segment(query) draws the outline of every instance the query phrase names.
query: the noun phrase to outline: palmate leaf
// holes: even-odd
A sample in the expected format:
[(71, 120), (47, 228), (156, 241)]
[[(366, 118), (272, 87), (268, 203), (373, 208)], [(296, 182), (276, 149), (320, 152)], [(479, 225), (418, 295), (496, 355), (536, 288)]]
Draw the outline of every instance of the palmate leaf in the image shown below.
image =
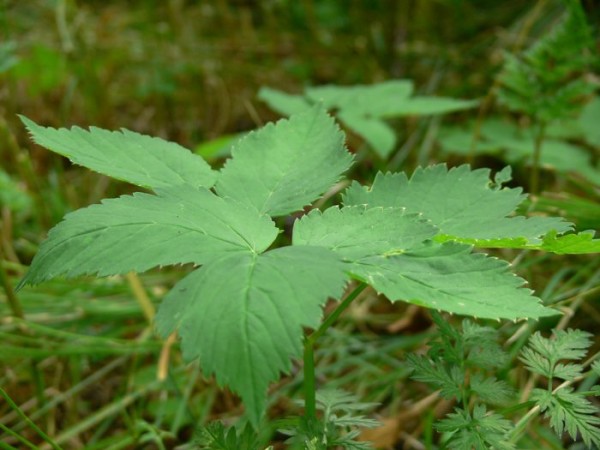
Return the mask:
[(488, 169), (471, 170), (465, 165), (450, 169), (442, 164), (422, 169), (417, 169), (410, 179), (403, 173), (378, 174), (372, 186), (368, 188), (354, 182), (344, 194), (344, 205), (367, 205), (371, 207), (405, 207), (408, 212), (420, 213), (441, 231), (437, 238), (441, 242), (451, 240), (484, 247), (521, 246), (541, 243), (541, 237), (552, 230), (562, 233), (571, 229), (571, 225), (560, 218), (532, 217), (508, 217), (525, 198), (520, 189), (499, 188), (490, 181)]
[(175, 143), (125, 130), (116, 132), (90, 127), (89, 131), (78, 127), (57, 129), (43, 127), (24, 117), (20, 117), (36, 143), (68, 158), (74, 163), (88, 168), (99, 173), (140, 186), (153, 189), (184, 184), (209, 188), (215, 183), (217, 175), (203, 159), (193, 154), (188, 150)]
[(187, 186), (157, 189), (157, 195), (140, 193), (109, 200), (68, 214), (62, 222), (50, 231), (48, 238), (41, 246), (28, 272), (20, 285), (37, 283), (61, 275), (72, 277), (78, 275), (95, 273), (101, 276), (126, 273), (130, 271), (143, 271), (156, 266), (184, 263), (202, 264), (212, 259), (229, 254), (263, 252), (277, 236), (277, 229), (269, 217), (258, 215), (254, 210), (231, 199), (221, 199), (206, 189)]
[(504, 318), (514, 320), (556, 315), (557, 311), (543, 307), (537, 298), (532, 296), (530, 290), (522, 287), (525, 281), (510, 272), (508, 263), (479, 253), (471, 253), (471, 247), (464, 245), (450, 242), (443, 244), (431, 243), (427, 246), (398, 255), (366, 257), (352, 264), (349, 270), (355, 276), (365, 281), (393, 301), (400, 300), (434, 309), (465, 315), (494, 319)]
[(364, 206), (343, 207), (331, 207), (324, 211), (314, 210), (295, 222), (293, 236), (293, 245), (301, 245), (322, 246), (334, 250), (347, 261), (356, 261), (364, 257), (388, 254), (399, 253), (422, 245), (423, 241), (432, 238), (438, 230), (417, 214), (407, 214), (403, 208), (372, 208), (368, 209)]
[(350, 167), (353, 158), (344, 147), (344, 136), (330, 116), (321, 107), (314, 107), (287, 120), (281, 120), (274, 125), (270, 124), (257, 131), (250, 133), (236, 144), (232, 150), (232, 157), (225, 165), (216, 186), (219, 195), (234, 198), (248, 205), (252, 205), (261, 213), (267, 213), (272, 216), (281, 216), (301, 209), (316, 199), (339, 179), (340, 175)]
[(184, 358), (190, 360), (198, 357), (204, 372), (215, 375), (218, 382), (229, 386), (242, 397), (250, 419), (255, 426), (265, 408), (267, 385), (290, 369), (290, 358), (300, 356), (302, 345), (303, 327), (317, 327), (322, 315), (321, 307), (328, 297), (339, 298), (347, 278), (341, 262), (335, 253), (324, 248), (303, 246), (281, 248), (259, 255), (248, 253), (224, 257), (203, 266), (178, 283), (161, 304), (157, 317), (157, 328), (163, 337), (177, 329), (181, 337)]

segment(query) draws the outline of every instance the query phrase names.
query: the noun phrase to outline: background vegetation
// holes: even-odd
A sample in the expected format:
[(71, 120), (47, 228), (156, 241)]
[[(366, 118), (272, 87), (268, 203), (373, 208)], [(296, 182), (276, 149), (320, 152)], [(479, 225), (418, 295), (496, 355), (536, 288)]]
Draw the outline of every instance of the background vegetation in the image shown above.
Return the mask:
[[(243, 410), (237, 398), (201, 376), (197, 364), (185, 365), (175, 343), (158, 339), (151, 324), (156, 304), (187, 268), (105, 279), (56, 280), (15, 294), (14, 289), (49, 228), (74, 209), (131, 191), (131, 187), (79, 168), (29, 142), (16, 113), (48, 126), (92, 125), (110, 129), (125, 128), (173, 140), (206, 156), (217, 167), (231, 137), (280, 117), (256, 97), (262, 86), (300, 94), (306, 86), (370, 84), (392, 79), (413, 79), (418, 94), (481, 100), (478, 108), (444, 116), (410, 116), (391, 120), (400, 144), (386, 161), (367, 149), (360, 137), (350, 132), (349, 145), (360, 161), (353, 173), (369, 181), (377, 169), (412, 170), (416, 165), (447, 161), (451, 166), (465, 162), (498, 170), (513, 164), (514, 184), (539, 192), (527, 205), (529, 212), (560, 214), (583, 229), (600, 229), (600, 138), (597, 125), (600, 115), (593, 92), (598, 86), (598, 62), (589, 61), (566, 77), (583, 79), (593, 88), (578, 100), (573, 112), (545, 127), (546, 154), (555, 158), (543, 160), (539, 181), (532, 182), (529, 156), (534, 152), (535, 112), (522, 111), (496, 95), (505, 81), (506, 54), (521, 55), (554, 27), (566, 8), (557, 0), (499, 2), (458, 0), (370, 1), (185, 1), (181, 0), (117, 2), (50, 0), (0, 1), (0, 282), (0, 387), (6, 394), (0, 402), (1, 448), (28, 448), (16, 435), (47, 449), (52, 441), (66, 449), (171, 448), (190, 443), (198, 426), (219, 418), (230, 425)], [(362, 402), (378, 402), (371, 414), (381, 425), (362, 434), (379, 448), (433, 448), (438, 439), (432, 422), (452, 410), (452, 404), (410, 378), (406, 354), (423, 351), (435, 328), (428, 312), (417, 307), (384, 302), (368, 289), (321, 342), (317, 369), (321, 384), (355, 393)], [(600, 320), (600, 259), (597, 255), (559, 258), (540, 252), (510, 252), (501, 252), (529, 282), (546, 304), (558, 305), (566, 314), (557, 322), (541, 323), (540, 330), (578, 328), (595, 334)], [(521, 394), (531, 390), (536, 381), (522, 369), (516, 356), (538, 324), (492, 324), (512, 359), (503, 374)], [(272, 388), (270, 418), (280, 418), (299, 411), (293, 402), (300, 384), (300, 369)], [(522, 448), (577, 448), (570, 438), (554, 438), (541, 420), (521, 442)], [(600, 23), (598, 3), (583, 1), (588, 23)], [(277, 448), (285, 448), (281, 434), (268, 437)], [(597, 354), (599, 343), (596, 336), (590, 355)], [(598, 52), (596, 29), (591, 52)], [(458, 326), (461, 319), (447, 318)]]

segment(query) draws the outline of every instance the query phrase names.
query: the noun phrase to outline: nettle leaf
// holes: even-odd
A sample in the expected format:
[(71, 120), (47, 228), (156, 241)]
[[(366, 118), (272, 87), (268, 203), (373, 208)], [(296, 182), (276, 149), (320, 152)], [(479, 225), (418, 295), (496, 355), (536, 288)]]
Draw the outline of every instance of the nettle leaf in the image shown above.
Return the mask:
[(78, 127), (57, 129), (42, 127), (23, 116), (20, 117), (36, 143), (68, 158), (74, 163), (88, 168), (99, 173), (139, 186), (153, 189), (184, 184), (209, 188), (216, 182), (217, 175), (204, 160), (178, 144), (127, 130), (111, 131), (90, 127), (89, 131)]
[(330, 116), (321, 107), (316, 107), (285, 120), (281, 120), (274, 124), (270, 124), (257, 131), (250, 133), (232, 148), (232, 157), (225, 165), (216, 186), (217, 192), (222, 196), (227, 196), (253, 206), (261, 213), (267, 213), (272, 216), (281, 216), (301, 209), (316, 199), (339, 179), (342, 173), (350, 167), (353, 157), (344, 147), (344, 136)]
[(242, 397), (251, 421), (256, 425), (265, 408), (267, 385), (279, 377), (280, 372), (288, 372), (291, 366), (290, 358), (301, 355), (303, 327), (317, 328), (322, 316), (321, 307), (329, 297), (340, 298), (347, 278), (342, 263), (335, 253), (323, 247), (284, 247), (259, 255), (249, 253), (227, 256), (205, 265), (179, 282), (163, 301), (157, 316), (157, 328), (162, 336), (167, 336), (176, 328), (181, 336), (184, 358), (190, 360), (198, 357), (204, 372), (215, 375), (218, 382), (229, 386)]
[(293, 236), (293, 245), (323, 246), (335, 251), (348, 261), (355, 261), (368, 256), (401, 253), (409, 249), (421, 246), (424, 241), (433, 237), (438, 230), (417, 214), (407, 214), (404, 208), (372, 208), (368, 209), (364, 206), (342, 207), (331, 207), (324, 211), (314, 210), (295, 222)]
[(470, 246), (450, 242), (443, 244), (433, 242), (421, 249), (413, 250), (400, 255), (367, 257), (355, 262), (350, 269), (351, 273), (368, 283), (393, 301), (400, 300), (434, 309), (475, 317), (497, 319), (502, 318), (514, 320), (556, 315), (557, 311), (543, 307), (537, 298), (532, 296), (530, 290), (522, 287), (526, 282), (509, 271), (509, 263), (478, 253), (471, 253)]
[(490, 181), (488, 168), (472, 170), (466, 165), (450, 169), (443, 164), (423, 168), (418, 168), (409, 179), (404, 173), (379, 173), (370, 189), (355, 182), (345, 191), (344, 198), (344, 205), (361, 205), (389, 207), (405, 207), (408, 212), (420, 213), (440, 229), (440, 234), (435, 238), (441, 242), (451, 240), (483, 247), (522, 247), (530, 243), (536, 244), (541, 242), (540, 237), (553, 230), (560, 233), (570, 230), (573, 226), (560, 218), (534, 217), (508, 217), (526, 197), (519, 189), (499, 188)]
[(271, 219), (266, 216), (260, 216), (252, 209), (234, 200), (221, 198), (206, 189), (189, 186), (177, 186), (157, 190), (157, 195), (138, 193), (104, 201), (68, 214), (62, 222), (52, 229), (36, 255), (28, 272), (20, 285), (37, 283), (61, 275), (72, 277), (79, 275), (96, 273), (101, 276), (126, 273), (130, 271), (144, 271), (153, 267), (183, 263), (203, 264), (222, 255), (257, 253), (264, 251), (274, 240), (278, 231)]

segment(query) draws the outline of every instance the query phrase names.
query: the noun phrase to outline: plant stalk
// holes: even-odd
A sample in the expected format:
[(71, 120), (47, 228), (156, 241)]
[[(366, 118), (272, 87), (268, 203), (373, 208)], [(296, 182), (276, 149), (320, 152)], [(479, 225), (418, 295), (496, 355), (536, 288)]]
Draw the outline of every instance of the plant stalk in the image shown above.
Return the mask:
[(14, 402), (2, 388), (0, 388), (0, 395), (6, 401), (10, 408), (14, 410), (33, 430), (47, 443), (55, 450), (61, 450), (61, 448), (45, 433), (32, 421), (26, 416), (23, 412)]
[(363, 281), (355, 287), (337, 307), (323, 322), (319, 328), (305, 338), (304, 345), (304, 380), (303, 384), (305, 396), (305, 417), (310, 420), (316, 420), (316, 388), (314, 358), (314, 346), (316, 342), (339, 317), (367, 286)]

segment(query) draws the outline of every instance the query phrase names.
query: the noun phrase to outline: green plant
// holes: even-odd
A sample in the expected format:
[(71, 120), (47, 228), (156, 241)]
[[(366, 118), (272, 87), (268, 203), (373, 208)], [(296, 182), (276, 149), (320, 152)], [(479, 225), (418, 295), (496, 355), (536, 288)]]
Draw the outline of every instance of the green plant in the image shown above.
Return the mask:
[(331, 85), (306, 88), (303, 95), (293, 95), (270, 88), (264, 87), (259, 91), (259, 98), (264, 101), (274, 110), (286, 116), (303, 111), (317, 103), (322, 103), (327, 110), (334, 111), (338, 120), (347, 128), (363, 138), (380, 157), (386, 159), (396, 147), (397, 141), (396, 131), (385, 121), (393, 118), (409, 116), (438, 115), (471, 108), (477, 105), (477, 101), (428, 96), (411, 96), (415, 87), (411, 80), (392, 80), (372, 85), (339, 86)]
[[(295, 222), (290, 246), (279, 246), (284, 239), (273, 218), (300, 211), (324, 193), (352, 163), (352, 157), (344, 147), (344, 136), (320, 105), (247, 135), (233, 147), (232, 157), (219, 172), (213, 171), (202, 159), (173, 143), (127, 131), (44, 128), (23, 117), (35, 142), (93, 170), (154, 191), (121, 196), (68, 214), (48, 235), (19, 286), (39, 283), (57, 276), (72, 277), (85, 274), (114, 275), (169, 265), (191, 263), (197, 267), (166, 295), (156, 317), (156, 328), (163, 338), (178, 331), (185, 360), (198, 358), (205, 375), (214, 375), (219, 384), (228, 386), (242, 397), (250, 423), (257, 427), (267, 405), (267, 386), (292, 367), (290, 360), (303, 354), (303, 327), (316, 330), (304, 338), (305, 413), (309, 421), (316, 417), (316, 405), (313, 349), (316, 341), (368, 284), (392, 300), (401, 300), (439, 310), (486, 318), (514, 320), (556, 315), (557, 311), (544, 307), (504, 261), (473, 251), (474, 246), (538, 249), (560, 253), (582, 253), (598, 251), (600, 244), (590, 233), (566, 234), (573, 227), (560, 218), (509, 216), (525, 198), (520, 189), (501, 187), (511, 177), (503, 170), (490, 182), (488, 170), (440, 165), (416, 170), (410, 178), (403, 174), (378, 174), (371, 188), (354, 182), (344, 194), (343, 206), (311, 211)], [(340, 298), (349, 279), (357, 281), (335, 310), (321, 324), (322, 308), (328, 298)]]
[(511, 110), (528, 116), (532, 121), (535, 128), (532, 150), (531, 191), (537, 195), (539, 186), (539, 171), (541, 156), (548, 125), (554, 121), (564, 119), (578, 114), (581, 109), (581, 102), (597, 88), (596, 84), (586, 79), (585, 75), (598, 60), (594, 52), (594, 38), (579, 0), (564, 0), (565, 8), (558, 22), (543, 36), (521, 55), (506, 54), (504, 66), (499, 78), (501, 88), (498, 92), (499, 100)]
[[(521, 353), (521, 358), (527, 370), (536, 376), (541, 375), (547, 379), (546, 389), (534, 388), (526, 399), (518, 404), (514, 390), (506, 379), (498, 379), (494, 373), (504, 372), (506, 378), (506, 368), (510, 366), (510, 354), (499, 345), (500, 333), (495, 329), (464, 320), (461, 329), (457, 329), (446, 321), (441, 315), (433, 312), (433, 319), (438, 329), (438, 336), (429, 343), (430, 347), (425, 355), (408, 355), (408, 362), (414, 371), (412, 377), (439, 391), (441, 396), (457, 403), (453, 411), (433, 426), (442, 434), (443, 448), (456, 449), (514, 449), (525, 428), (540, 411), (550, 420), (550, 425), (560, 437), (566, 430), (574, 440), (580, 435), (587, 447), (600, 444), (600, 420), (597, 416), (598, 410), (586, 397), (598, 394), (599, 385), (588, 391), (574, 391), (572, 384), (587, 377), (593, 381), (598, 362), (592, 366), (593, 357), (584, 364), (592, 368), (586, 371), (583, 364), (564, 362), (582, 360), (592, 343), (590, 334), (579, 330), (555, 331), (552, 338), (545, 338), (537, 331), (529, 340), (529, 344)], [(515, 423), (511, 420), (514, 413), (524, 409), (529, 410)], [(552, 383), (555, 379), (564, 380), (562, 384), (556, 386)], [(500, 407), (500, 413), (489, 408)]]

